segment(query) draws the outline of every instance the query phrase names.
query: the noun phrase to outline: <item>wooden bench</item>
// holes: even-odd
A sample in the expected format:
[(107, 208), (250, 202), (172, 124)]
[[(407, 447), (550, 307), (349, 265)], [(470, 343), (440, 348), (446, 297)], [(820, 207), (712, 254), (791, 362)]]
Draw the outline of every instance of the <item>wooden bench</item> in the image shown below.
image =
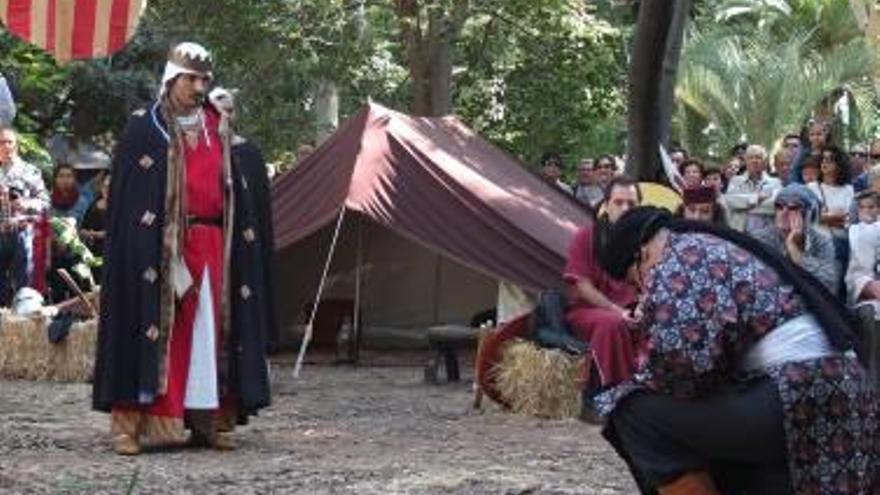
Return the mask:
[(424, 369), (424, 378), (426, 382), (435, 384), (439, 383), (439, 371), (442, 363), (445, 367), (446, 380), (450, 382), (456, 382), (460, 380), (460, 372), (457, 352), (462, 349), (470, 349), (475, 347), (478, 341), (479, 330), (471, 327), (454, 325), (442, 325), (427, 328), (427, 334), (428, 343), (433, 355)]

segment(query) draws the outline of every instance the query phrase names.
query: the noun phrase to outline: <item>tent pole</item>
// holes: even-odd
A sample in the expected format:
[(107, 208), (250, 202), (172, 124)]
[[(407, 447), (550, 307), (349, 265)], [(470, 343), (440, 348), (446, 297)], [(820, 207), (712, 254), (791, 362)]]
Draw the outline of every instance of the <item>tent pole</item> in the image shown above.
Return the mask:
[(432, 325), (436, 325), (439, 323), (440, 301), (440, 282), (442, 271), (442, 264), (443, 260), (442, 256), (438, 252), (436, 260), (434, 277), (433, 298), (433, 306)]
[(362, 226), (363, 220), (361, 216), (357, 216), (357, 239), (356, 262), (355, 274), (356, 278), (355, 283), (355, 298), (352, 318), (353, 324), (353, 339), (354, 353), (353, 360), (356, 364), (359, 358), (361, 327), (360, 314), (362, 287), (363, 241)]
[(313, 326), (323, 293), (324, 287), (329, 271), (344, 217), (346, 209), (343, 205), (340, 211), (323, 271), (319, 284), (309, 320), (307, 324), (303, 340), (301, 344), (293, 375), (295, 379), (299, 377), (305, 354), (313, 334)]

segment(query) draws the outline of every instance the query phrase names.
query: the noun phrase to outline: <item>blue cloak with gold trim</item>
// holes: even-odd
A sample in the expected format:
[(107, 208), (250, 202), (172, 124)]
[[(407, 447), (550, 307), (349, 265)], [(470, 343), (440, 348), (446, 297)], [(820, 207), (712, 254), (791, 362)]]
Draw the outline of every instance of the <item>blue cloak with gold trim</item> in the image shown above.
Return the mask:
[[(166, 223), (165, 206), (168, 193), (169, 135), (160, 105), (157, 101), (150, 108), (136, 111), (130, 119), (114, 153), (107, 223), (101, 296), (101, 309), (93, 390), (93, 408), (107, 412), (116, 404), (148, 404), (163, 391), (168, 329), (162, 319), (162, 294), (171, 284), (170, 270), (163, 263), (163, 229)], [(269, 275), (272, 249), (272, 235), (268, 187), (261, 155), (256, 148), (238, 145), (231, 148), (231, 168), (225, 189), (226, 205), (233, 205), (232, 218), (231, 246), (225, 271), (227, 275), (228, 327), (223, 329), (221, 349), (218, 356), (221, 396), (235, 399), (241, 419), (270, 404), (269, 378), (266, 357), (267, 346), (276, 339)], [(156, 278), (154, 267), (161, 267)]]

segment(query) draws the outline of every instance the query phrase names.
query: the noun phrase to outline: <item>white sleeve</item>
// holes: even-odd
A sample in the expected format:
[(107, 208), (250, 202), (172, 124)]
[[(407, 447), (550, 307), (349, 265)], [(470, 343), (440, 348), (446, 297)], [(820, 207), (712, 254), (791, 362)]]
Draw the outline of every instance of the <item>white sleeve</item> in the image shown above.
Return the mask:
[(757, 204), (758, 194), (741, 190), (744, 182), (738, 179), (739, 176), (732, 178), (727, 192), (723, 197), (726, 206), (731, 210), (737, 211), (748, 210)]
[(851, 304), (858, 302), (859, 296), (866, 285), (875, 279), (875, 268), (878, 244), (880, 240), (880, 224), (856, 224), (849, 229), (850, 259), (845, 278), (848, 296)]

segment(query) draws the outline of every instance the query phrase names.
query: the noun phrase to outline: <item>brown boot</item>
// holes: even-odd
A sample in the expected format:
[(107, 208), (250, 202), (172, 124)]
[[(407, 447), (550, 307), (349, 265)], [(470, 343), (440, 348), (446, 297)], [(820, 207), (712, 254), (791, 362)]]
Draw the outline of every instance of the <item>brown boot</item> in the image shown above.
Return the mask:
[(722, 495), (717, 489), (708, 473), (704, 472), (690, 472), (681, 476), (671, 483), (662, 486), (658, 488), (659, 495)]
[(237, 446), (234, 441), (229, 434), (223, 433), (217, 433), (214, 437), (210, 445), (212, 449), (223, 451), (230, 451), (235, 450)]
[(140, 454), (141, 450), (140, 444), (136, 438), (127, 434), (119, 434), (114, 439), (114, 450), (117, 454), (125, 456), (132, 456)]
[(218, 433), (206, 434), (202, 432), (194, 430), (191, 434), (188, 444), (189, 446), (197, 448), (208, 448), (221, 451), (230, 451), (236, 449), (236, 445), (232, 439), (228, 434)]

